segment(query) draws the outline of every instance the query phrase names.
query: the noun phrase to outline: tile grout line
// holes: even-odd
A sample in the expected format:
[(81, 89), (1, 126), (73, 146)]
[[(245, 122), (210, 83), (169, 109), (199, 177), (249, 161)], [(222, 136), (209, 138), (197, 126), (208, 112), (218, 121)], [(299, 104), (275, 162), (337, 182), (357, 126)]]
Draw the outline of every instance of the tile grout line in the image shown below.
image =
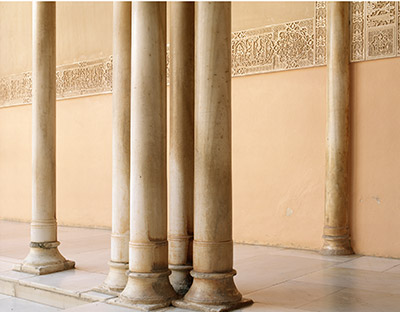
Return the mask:
[[(344, 290), (348, 288), (345, 287), (341, 287), (340, 289), (331, 293), (320, 297), (316, 299), (312, 300), (307, 303), (299, 305), (294, 308), (299, 309), (305, 306), (314, 302), (322, 299), (335, 294)], [(333, 286), (336, 287), (340, 287), (338, 286)]]
[(316, 273), (324, 270), (328, 268), (331, 268), (335, 266), (335, 264), (331, 264), (333, 265), (330, 265), (325, 268), (320, 269), (315, 271), (309, 272), (299, 276), (289, 279), (283, 280), (285, 281), (278, 282), (267, 287), (261, 288), (250, 292), (244, 295), (248, 295), (253, 293), (256, 292), (273, 287), (290, 281), (296, 282), (295, 279), (301, 278), (306, 276), (307, 275)]

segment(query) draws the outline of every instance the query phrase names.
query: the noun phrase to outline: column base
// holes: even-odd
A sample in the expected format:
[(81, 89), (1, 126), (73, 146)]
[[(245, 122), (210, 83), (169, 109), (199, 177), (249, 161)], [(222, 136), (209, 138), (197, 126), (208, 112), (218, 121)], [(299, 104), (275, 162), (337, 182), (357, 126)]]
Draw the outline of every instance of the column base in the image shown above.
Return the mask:
[(191, 286), (193, 282), (193, 279), (189, 272), (194, 268), (190, 265), (171, 265), (170, 263), (169, 268), (171, 270), (171, 274), (169, 278), (171, 284), (178, 296), (182, 297), (187, 293)]
[(107, 302), (127, 307), (134, 308), (145, 311), (149, 311), (166, 307), (170, 305), (172, 300), (176, 298), (176, 294), (168, 279), (171, 272), (169, 270), (159, 273), (143, 273), (129, 272), (127, 285), (118, 298), (111, 300)]
[(103, 293), (113, 295), (119, 295), (124, 289), (127, 283), (128, 279), (127, 273), (129, 269), (129, 265), (128, 263), (109, 261), (109, 267), (110, 269), (108, 275), (102, 285), (92, 290), (94, 290)]
[(229, 311), (250, 305), (254, 302), (249, 299), (242, 298), (233, 281), (233, 276), (237, 273), (234, 270), (227, 273), (203, 273), (192, 271), (190, 272), (194, 279), (191, 288), (182, 300), (177, 300), (173, 301), (173, 306), (200, 311), (215, 312)]
[(341, 237), (335, 236), (329, 236), (325, 235), (323, 236), (324, 240), (324, 244), (320, 251), (321, 255), (350, 255), (354, 254), (354, 252), (351, 246), (349, 237), (347, 236), (339, 236)]
[(45, 242), (41, 243), (31, 242), (30, 247), (30, 251), (28, 255), (21, 264), (18, 264), (14, 266), (13, 270), (32, 274), (41, 275), (62, 271), (72, 269), (76, 266), (74, 261), (66, 260), (60, 253), (58, 249), (60, 242)]

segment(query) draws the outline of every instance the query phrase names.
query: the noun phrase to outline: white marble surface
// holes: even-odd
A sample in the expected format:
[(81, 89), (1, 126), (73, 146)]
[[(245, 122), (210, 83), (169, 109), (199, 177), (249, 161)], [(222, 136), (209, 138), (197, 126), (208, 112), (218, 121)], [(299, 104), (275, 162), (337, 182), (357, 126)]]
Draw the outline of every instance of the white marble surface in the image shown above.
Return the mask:
[(97, 286), (102, 283), (105, 277), (103, 274), (98, 274), (79, 270), (75, 269), (76, 270), (71, 270), (59, 272), (51, 274), (44, 275), (31, 277), (24, 280), (26, 282), (31, 282), (36, 284), (40, 284), (56, 288), (63, 289), (76, 292), (89, 290)]
[(375, 312), (379, 311), (386, 312), (396, 312), (400, 311), (400, 297), (396, 294), (392, 294), (373, 292), (357, 289), (349, 289), (347, 288), (302, 306), (301, 308), (308, 311), (339, 312)]
[(26, 300), (7, 296), (7, 298), (4, 298), (0, 297), (0, 311), (5, 312), (47, 312), (60, 311), (62, 310), (52, 307)]
[[(238, 288), (246, 297), (255, 300), (255, 305), (238, 311), (249, 312), (308, 312), (312, 311), (335, 312), (400, 312), (400, 260), (365, 256), (347, 256), (343, 257), (321, 256), (317, 252), (270, 247), (236, 244), (234, 248), (234, 266), (238, 273), (235, 279)], [(85, 292), (81, 295), (97, 296), (101, 302), (85, 304), (64, 310), (76, 312), (128, 312), (133, 310), (105, 303), (107, 297), (93, 293), (90, 289), (101, 284), (108, 271), (107, 263), (110, 253), (110, 231), (106, 230), (85, 229), (60, 227), (59, 232), (64, 254), (77, 262), (78, 269), (41, 276), (37, 276), (7, 270), (11, 264), (18, 262), (24, 255), (17, 248), (29, 245), (29, 224), (0, 221), (0, 278), (19, 279), (23, 283), (32, 282), (49, 287), (60, 288), (68, 292)], [(55, 308), (0, 294), (0, 311), (30, 311), (59, 311)], [(171, 307), (164, 311), (184, 312), (184, 310)]]
[(389, 270), (400, 264), (400, 259), (394, 259), (374, 257), (365, 256), (353, 260), (342, 263), (336, 267), (367, 270), (382, 272)]

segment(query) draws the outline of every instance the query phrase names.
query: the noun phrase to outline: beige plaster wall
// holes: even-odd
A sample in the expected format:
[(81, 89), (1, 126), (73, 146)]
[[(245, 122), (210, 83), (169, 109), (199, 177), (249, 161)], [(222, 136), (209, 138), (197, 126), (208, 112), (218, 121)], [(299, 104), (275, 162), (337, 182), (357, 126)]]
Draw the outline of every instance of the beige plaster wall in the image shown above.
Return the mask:
[[(56, 25), (57, 29), (56, 58), (57, 65), (65, 64), (85, 60), (90, 60), (107, 56), (112, 55), (112, 2), (57, 2), (56, 9)], [(32, 70), (32, 2), (0, 2), (0, 77), (16, 74)]]
[(323, 222), (324, 174), (325, 98), (326, 67), (309, 69), (298, 70), (236, 78), (232, 79), (233, 118), (232, 122), (233, 134), (233, 190), (234, 218), (234, 239), (239, 242), (310, 248), (315, 249), (320, 248)]
[(111, 221), (112, 153), (112, 94), (58, 101), (57, 106), (57, 217), (60, 224), (96, 227), (111, 227)]
[(19, 106), (7, 108), (0, 108), (0, 218), (5, 219), (23, 221), (29, 221), (31, 217), (32, 175), (32, 105)]
[[(323, 223), (325, 116), (326, 67), (315, 68), (252, 76), (233, 79), (233, 163), (234, 203), (234, 240), (241, 242), (315, 249), (320, 248)], [(350, 224), (353, 246), (356, 253), (379, 256), (400, 257), (400, 199), (398, 188), (400, 184), (400, 106), (400, 94), (398, 90), (398, 75), (400, 71), (400, 58), (392, 58), (352, 64), (352, 128), (351, 155), (352, 181), (351, 220)]]
[(400, 161), (400, 94), (399, 90), (400, 58), (371, 61), (352, 64), (352, 101), (353, 105), (352, 118), (352, 144), (353, 154), (352, 158), (353, 178), (351, 225), (352, 242), (355, 252), (365, 254), (383, 256), (400, 257)]
[(7, 76), (13, 74), (17, 74), (28, 71), (31, 71), (32, 67), (32, 15), (31, 11), (32, 5), (30, 2), (0, 2), (0, 77)]
[(232, 2), (232, 31), (245, 30), (245, 29), (261, 27), (268, 25), (277, 24), (314, 17), (314, 2), (311, 1), (307, 2), (283, 2), (275, 1), (261, 2), (263, 1), (255, 2), (250, 2)]
[(113, 13), (112, 2), (57, 2), (57, 64), (65, 64), (85, 60), (89, 60), (112, 55), (112, 34), (113, 30), (112, 19)]
[[(111, 227), (111, 221), (111, 124), (112, 116), (111, 95), (102, 95), (59, 101), (57, 103), (57, 145), (56, 149), (57, 175), (57, 217), (58, 224), (95, 227)], [(31, 217), (31, 158), (32, 153), (31, 136), (31, 105), (0, 108), (0, 218), (5, 219), (29, 222)]]

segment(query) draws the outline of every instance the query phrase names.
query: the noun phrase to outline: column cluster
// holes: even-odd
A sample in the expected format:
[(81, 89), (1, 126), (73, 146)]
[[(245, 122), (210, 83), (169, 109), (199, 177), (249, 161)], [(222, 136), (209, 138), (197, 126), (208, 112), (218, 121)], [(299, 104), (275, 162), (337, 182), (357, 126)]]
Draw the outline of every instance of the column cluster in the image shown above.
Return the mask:
[[(145, 310), (159, 309), (171, 305), (204, 311), (228, 310), (251, 304), (250, 300), (243, 299), (233, 281), (232, 201), (231, 152), (231, 17), (230, 3), (171, 3), (170, 125), (169, 202), (169, 229), (167, 229), (167, 107), (166, 72), (166, 3), (152, 3), (134, 2), (131, 9), (129, 4), (114, 4), (114, 54), (116, 58), (114, 77), (114, 114), (118, 114), (117, 106), (127, 105), (127, 68), (131, 63), (130, 140), (130, 185), (127, 179), (119, 180), (117, 176), (112, 183), (125, 183), (115, 189), (125, 190), (130, 187), (130, 219), (129, 266), (127, 277), (115, 274), (115, 263), (127, 265), (126, 258), (113, 256), (124, 255), (127, 245), (112, 243), (112, 258), (110, 264), (110, 273), (101, 289), (107, 292), (121, 291), (113, 303)], [(116, 197), (127, 198), (125, 193), (113, 192), (113, 239), (126, 234), (126, 205), (119, 205)], [(126, 136), (114, 136), (114, 156), (123, 152), (125, 156), (119, 162), (127, 163)], [(129, 165), (117, 172), (119, 164), (115, 164), (113, 175), (122, 177), (128, 171)], [(116, 120), (113, 130), (118, 133), (128, 126)], [(130, 62), (126, 56), (128, 49), (127, 45), (132, 45)], [(126, 14), (132, 10), (132, 24)], [(127, 34), (131, 24), (131, 41)]]
[[(166, 307), (172, 303), (177, 306), (206, 311), (227, 310), (251, 304), (250, 300), (244, 300), (233, 282), (232, 201), (231, 153), (231, 10), (230, 3), (172, 3), (171, 8), (171, 79), (170, 196), (169, 236), (167, 226), (167, 106), (166, 73), (166, 2), (114, 2), (113, 52), (114, 58), (113, 83), (113, 155), (111, 260), (109, 274), (98, 290), (118, 295), (114, 303), (144, 310), (151, 310)], [(34, 2), (33, 7), (33, 199), (30, 253), (17, 270), (39, 274), (45, 274), (73, 268), (75, 263), (62, 257), (57, 248), (56, 199), (55, 127), (56, 115), (56, 57), (55, 49), (56, 37), (55, 2)]]
[[(167, 228), (167, 101), (166, 78), (166, 2), (114, 2), (113, 133), (112, 231), (110, 271), (100, 290), (119, 295), (114, 303), (146, 310), (158, 309), (169, 305), (203, 311), (225, 311), (251, 304), (251, 300), (243, 299), (234, 283), (232, 227), (231, 118), (231, 4), (227, 2), (171, 2), (170, 152), (169, 177), (169, 228)], [(55, 2), (33, 2), (33, 193), (30, 254), (15, 270), (38, 274), (45, 274), (74, 268), (75, 262), (64, 259), (57, 248), (55, 136), (56, 106), (55, 48), (56, 38)], [(349, 75), (349, 3), (329, 3), (327, 165), (324, 245), (322, 252), (328, 254), (351, 254), (348, 225)]]

